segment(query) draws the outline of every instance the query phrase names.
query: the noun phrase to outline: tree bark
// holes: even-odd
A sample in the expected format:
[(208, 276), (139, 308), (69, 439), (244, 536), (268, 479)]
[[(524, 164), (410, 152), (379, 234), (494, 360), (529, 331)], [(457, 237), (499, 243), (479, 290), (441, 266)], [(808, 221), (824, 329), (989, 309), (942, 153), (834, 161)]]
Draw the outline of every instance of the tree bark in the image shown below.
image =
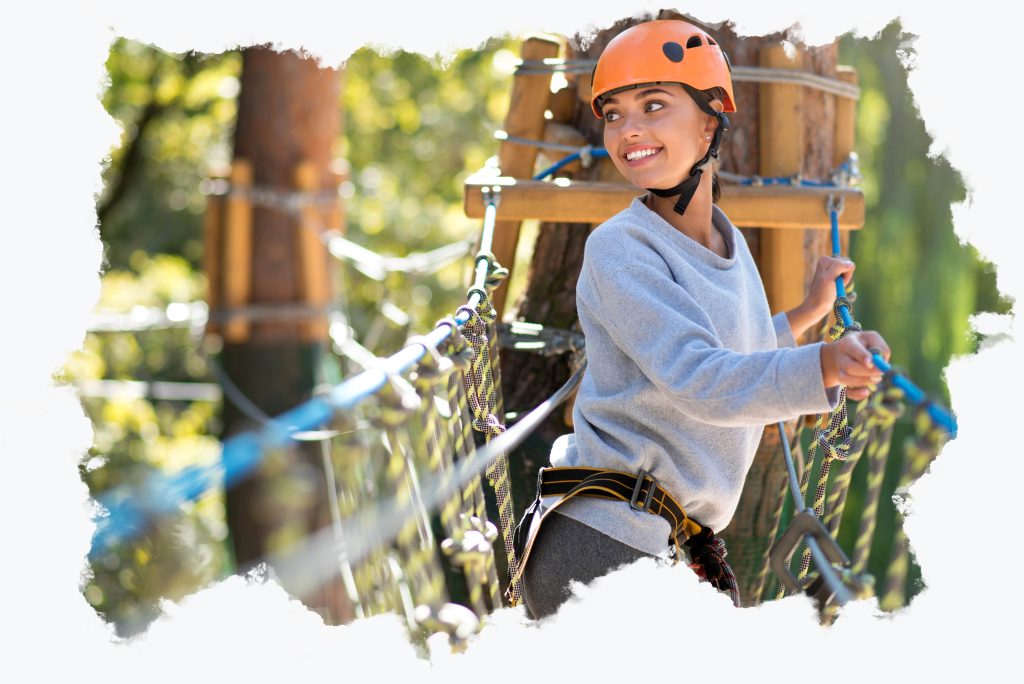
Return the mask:
[[(322, 189), (332, 185), (329, 167), (333, 144), (340, 130), (339, 75), (335, 69), (320, 69), (316, 62), (291, 52), (279, 53), (263, 46), (244, 50), (234, 156), (252, 163), (255, 186), (283, 192), (294, 191), (296, 169), (300, 162), (311, 162), (317, 171)], [(331, 522), (319, 443), (298, 443), (283, 452), (267, 454), (259, 470), (227, 492), (227, 517), (237, 565), (240, 570)], [(225, 345), (222, 355), (224, 370), (244, 394), (267, 415), (274, 416), (307, 400), (316, 382), (318, 366), (325, 351), (323, 343), (302, 336), (302, 323), (254, 320), (248, 340)], [(298, 216), (279, 209), (256, 205), (253, 212), (250, 302), (255, 305), (297, 302), (302, 300), (301, 265), (297, 252)], [(309, 595), (297, 597), (332, 623), (351, 621), (353, 610), (337, 578)], [(227, 400), (224, 407), (224, 436), (255, 426)]]

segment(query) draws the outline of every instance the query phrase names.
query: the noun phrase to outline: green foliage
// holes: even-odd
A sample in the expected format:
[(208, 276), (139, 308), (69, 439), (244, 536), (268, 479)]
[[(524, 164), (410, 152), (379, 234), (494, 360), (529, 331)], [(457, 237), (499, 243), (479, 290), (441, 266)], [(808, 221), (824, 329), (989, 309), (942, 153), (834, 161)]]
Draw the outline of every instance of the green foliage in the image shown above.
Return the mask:
[[(518, 48), (513, 40), (492, 40), (477, 50), (461, 51), (442, 70), (438, 60), (400, 51), (387, 57), (364, 47), (346, 62), (342, 95), (345, 129), (340, 149), (350, 168), (349, 179), (341, 189), (347, 204), (347, 237), (380, 253), (400, 255), (432, 249), (476, 233), (480, 222), (466, 218), (462, 210), (462, 188), (466, 176), (480, 169), (499, 148), (492, 134), (501, 126), (508, 107), (510, 73), (500, 68), (509, 52)], [(466, 260), (416, 281), (400, 276), (391, 277), (382, 285), (368, 280), (346, 268), (343, 289), (350, 294), (351, 324), (356, 331), (371, 330), (383, 301), (391, 301), (412, 316), (407, 329), (388, 328), (370, 347), (381, 355), (395, 351), (409, 333), (428, 330), (436, 319), (451, 312), (462, 303), (469, 276)]]
[[(960, 243), (953, 230), (950, 204), (966, 198), (962, 179), (943, 157), (928, 157), (931, 142), (907, 84), (906, 56), (912, 55), (912, 35), (904, 32), (896, 20), (872, 40), (843, 37), (839, 45), (839, 62), (857, 68), (862, 93), (857, 112), (856, 148), (860, 159), (866, 203), (866, 225), (851, 238), (851, 258), (857, 263), (855, 316), (865, 329), (879, 330), (893, 351), (891, 361), (927, 393), (948, 408), (950, 399), (943, 372), (953, 358), (977, 352), (978, 341), (970, 333), (968, 316), (981, 311), (1009, 312), (1011, 304), (997, 294), (992, 265), (981, 261), (975, 248)], [(882, 587), (892, 548), (895, 509), (890, 500), (898, 484), (904, 441), (911, 432), (907, 417), (896, 424), (882, 489), (877, 525), (868, 570)], [(866, 461), (858, 465), (851, 487), (839, 539), (847, 551), (853, 547), (866, 485)], [(909, 596), (920, 591), (920, 568), (911, 563)]]
[[(101, 235), (107, 248), (107, 261), (112, 268), (127, 268), (133, 251), (180, 254), (196, 267), (202, 252), (201, 215), (206, 204), (199, 187), (211, 167), (222, 167), (230, 158), (230, 135), (235, 117), (241, 58), (236, 52), (207, 56), (187, 55), (183, 58), (125, 39), (115, 41), (107, 62), (110, 84), (102, 99), (107, 111), (123, 126), (122, 144), (113, 151), (104, 175), (106, 191), (100, 199)], [(104, 211), (113, 198), (108, 214)]]
[[(181, 598), (225, 572), (229, 559), (224, 546), (226, 534), (222, 494), (214, 492), (191, 505), (181, 515), (163, 520), (138, 540), (106, 553), (91, 564), (83, 588), (85, 597), (96, 610), (115, 623), (122, 634), (130, 634), (144, 627), (157, 613), (160, 598)], [(218, 422), (219, 404), (207, 401), (175, 402), (133, 398), (83, 397), (83, 405), (94, 424), (95, 443), (81, 463), (82, 476), (94, 497), (122, 485), (140, 486), (153, 472), (171, 474), (188, 465), (214, 463), (219, 457)], [(108, 379), (156, 381), (209, 381), (207, 366), (187, 328), (139, 332), (88, 332), (83, 348), (71, 356), (65, 366), (64, 381)], [(159, 307), (203, 297), (204, 279), (181, 257), (163, 254), (151, 257), (136, 251), (129, 260), (137, 272), (116, 269), (105, 274), (98, 311), (128, 313), (135, 306)]]
[(907, 72), (899, 55), (912, 53), (912, 35), (904, 32), (895, 20), (874, 40), (843, 37), (840, 43), (840, 63), (852, 65), (858, 70), (862, 92), (857, 114), (857, 151), (861, 161), (867, 207), (865, 226), (851, 240), (851, 256), (857, 264), (857, 292), (856, 316), (865, 328), (879, 330), (893, 350), (892, 362), (906, 370), (915, 383), (948, 406), (949, 398), (942, 371), (954, 357), (975, 352), (978, 344), (969, 333), (968, 317), (977, 311), (1009, 312), (1010, 304), (997, 296), (992, 266), (980, 260), (975, 248), (960, 244), (953, 230), (950, 203), (964, 201), (965, 193), (962, 179), (943, 157), (928, 157), (931, 142), (907, 85)]

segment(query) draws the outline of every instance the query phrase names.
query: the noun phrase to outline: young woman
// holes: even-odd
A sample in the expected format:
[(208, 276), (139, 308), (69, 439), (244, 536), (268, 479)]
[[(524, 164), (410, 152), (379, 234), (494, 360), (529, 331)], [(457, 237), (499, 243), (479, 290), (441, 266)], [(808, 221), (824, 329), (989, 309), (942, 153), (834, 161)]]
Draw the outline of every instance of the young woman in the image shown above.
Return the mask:
[(586, 582), (644, 556), (665, 557), (684, 540), (695, 569), (721, 589), (730, 588), (723, 544), (713, 534), (730, 522), (765, 425), (834, 409), (843, 385), (850, 399), (863, 400), (883, 375), (872, 365), (870, 349), (878, 349), (887, 360), (890, 352), (882, 337), (873, 331), (855, 332), (836, 342), (797, 346), (794, 340), (832, 311), (837, 276), (849, 282), (855, 267), (851, 261), (824, 256), (818, 262), (809, 294), (800, 307), (771, 316), (760, 276), (742, 234), (717, 205), (717, 179), (705, 172), (716, 159), (728, 122), (725, 112), (736, 112), (728, 60), (714, 39), (697, 26), (674, 19), (638, 24), (615, 37), (600, 56), (593, 76), (592, 109), (605, 123), (604, 142), (614, 165), (630, 183), (650, 191), (590, 233), (577, 288), (577, 311), (586, 338), (588, 365), (573, 408), (574, 432), (556, 439), (550, 458), (553, 467), (542, 469), (538, 498), (524, 516), (523, 583), (526, 608), (537, 619), (551, 614), (568, 598), (570, 581)]

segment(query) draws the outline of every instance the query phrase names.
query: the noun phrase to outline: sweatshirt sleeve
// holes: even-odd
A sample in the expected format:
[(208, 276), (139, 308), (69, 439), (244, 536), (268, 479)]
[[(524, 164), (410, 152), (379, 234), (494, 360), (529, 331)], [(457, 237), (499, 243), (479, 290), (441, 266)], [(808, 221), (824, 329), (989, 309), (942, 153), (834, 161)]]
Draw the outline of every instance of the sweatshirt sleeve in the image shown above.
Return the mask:
[(625, 252), (614, 233), (595, 231), (588, 240), (577, 296), (579, 306), (586, 307), (590, 318), (606, 329), (613, 342), (633, 360), (654, 385), (672, 397), (682, 411), (706, 423), (721, 426), (764, 425), (804, 415), (831, 411), (838, 403), (838, 387), (825, 392), (820, 357), (823, 342), (745, 354), (724, 348), (704, 310), (683, 287), (673, 280), (665, 260), (648, 246), (635, 244)]
[(786, 313), (783, 311), (775, 315), (772, 319), (777, 341), (778, 348), (791, 347), (797, 347), (796, 342)]

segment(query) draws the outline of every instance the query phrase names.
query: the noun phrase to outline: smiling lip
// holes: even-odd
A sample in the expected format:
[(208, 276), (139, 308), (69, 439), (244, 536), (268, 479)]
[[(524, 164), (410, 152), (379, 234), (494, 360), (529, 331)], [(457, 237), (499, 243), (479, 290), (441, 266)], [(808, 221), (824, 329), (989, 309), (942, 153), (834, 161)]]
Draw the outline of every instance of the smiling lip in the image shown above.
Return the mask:
[(635, 151), (652, 149), (651, 146), (638, 146), (631, 149), (627, 149), (623, 155), (623, 159), (628, 166), (633, 167), (644, 164), (644, 163), (658, 155), (663, 148), (653, 148), (655, 150), (654, 154), (649, 154), (638, 159), (631, 160), (626, 157), (626, 154)]

